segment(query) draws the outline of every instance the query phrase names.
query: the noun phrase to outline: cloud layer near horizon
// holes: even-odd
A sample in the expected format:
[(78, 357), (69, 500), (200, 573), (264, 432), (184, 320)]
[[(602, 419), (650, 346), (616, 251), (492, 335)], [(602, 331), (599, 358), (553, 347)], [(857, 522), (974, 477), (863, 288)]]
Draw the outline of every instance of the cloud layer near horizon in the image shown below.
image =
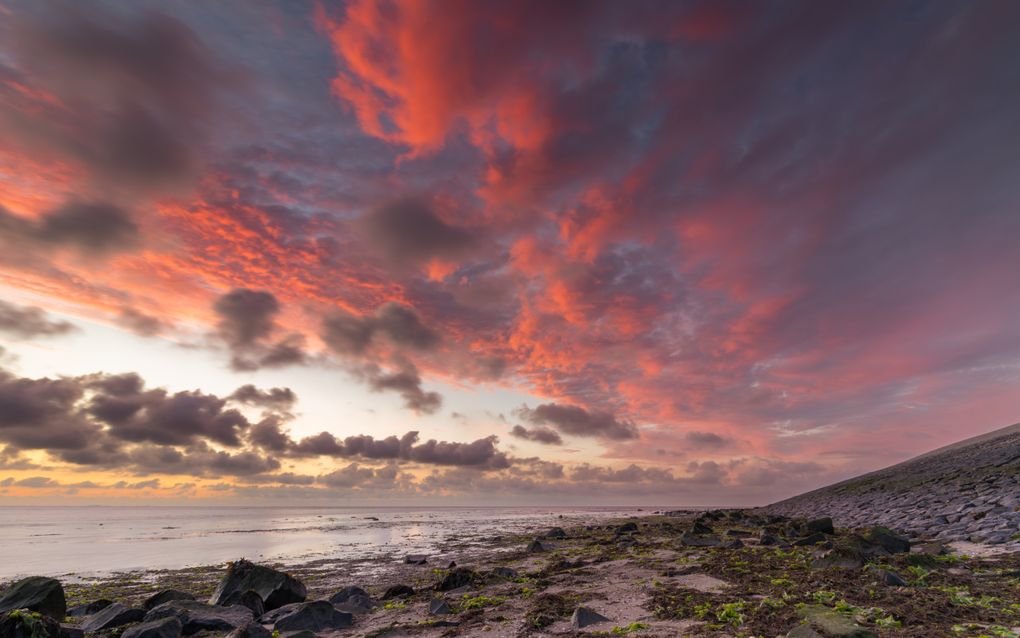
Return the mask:
[[(428, 384), (512, 388), (533, 399), (505, 410), (504, 442), (541, 454), (573, 484), (640, 476), (647, 482), (717, 477), (723, 486), (785, 472), (802, 476), (863, 470), (1019, 418), (1020, 324), (1016, 143), (1020, 142), (1017, 4), (747, 3), (654, 2), (451, 2), (438, 22), (428, 3), (354, 0), (343, 5), (278, 3), (180, 7), (99, 5), (87, 14), (64, 4), (14, 3), (0, 30), (0, 186), (0, 283), (40, 306), (215, 350), (237, 375), (284, 369), (341, 369), (372, 392), (398, 397), (410, 418), (459, 409)], [(467, 444), (384, 436), (359, 447), (357, 424), (320, 424), (324, 436), (294, 440), (283, 428), (294, 400), (243, 388), (231, 397), (148, 389), (134, 380), (129, 403), (107, 387), (116, 377), (39, 380), (7, 375), (10, 397), (36, 393), (67, 418), (60, 433), (0, 422), (12, 454), (51, 436), (47, 449), (68, 464), (94, 459), (129, 473), (177, 466), (190, 476), (284, 476), (281, 460), (311, 455), (345, 460), (345, 473), (286, 486), (294, 490), (359, 483), (425, 485), (420, 475), (406, 480), (402, 464), (445, 464), (448, 483), (465, 464), (504, 477), (524, 470), (484, 432)], [(2, 302), (0, 331), (12, 340), (58, 340), (73, 328), (30, 307)], [(564, 454), (590, 444), (604, 457), (563, 464)], [(367, 464), (358, 450), (388, 449), (386, 464)], [(519, 481), (556, 482), (531, 466)], [(111, 405), (102, 414), (80, 407), (98, 396)], [(267, 410), (254, 422), (234, 405)]]

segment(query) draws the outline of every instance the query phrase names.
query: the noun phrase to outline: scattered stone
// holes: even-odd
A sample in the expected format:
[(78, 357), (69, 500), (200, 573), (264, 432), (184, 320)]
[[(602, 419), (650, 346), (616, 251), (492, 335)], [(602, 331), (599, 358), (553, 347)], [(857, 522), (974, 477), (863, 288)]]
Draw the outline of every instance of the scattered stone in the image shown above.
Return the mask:
[(934, 556), (939, 556), (948, 554), (949, 550), (942, 542), (928, 542), (920, 545), (913, 549), (919, 553)]
[(681, 543), (686, 546), (695, 547), (718, 547), (722, 545), (722, 542), (720, 538), (716, 536), (703, 536), (686, 533), (681, 537)]
[(879, 569), (876, 574), (884, 585), (903, 587), (908, 586), (908, 583), (900, 576), (894, 572), (887, 570), (883, 570)]
[(832, 518), (830, 517), (824, 517), (822, 518), (815, 519), (806, 523), (806, 529), (810, 532), (817, 532), (830, 535), (834, 535), (835, 531)]
[(475, 572), (467, 568), (456, 568), (446, 574), (440, 582), (435, 585), (435, 590), (445, 592), (467, 586), (473, 583), (477, 576)]
[(412, 554), (406, 556), (404, 560), (405, 564), (419, 565), (423, 565), (427, 564), (428, 555), (420, 554)]
[(453, 613), (451, 608), (447, 601), (442, 599), (432, 599), (429, 604), (429, 615), (448, 615)]
[(196, 600), (192, 594), (178, 590), (168, 589), (157, 593), (146, 599), (141, 605), (144, 610), (148, 611), (166, 602), (177, 600)]
[(492, 572), (496, 576), (507, 579), (513, 579), (518, 576), (518, 572), (512, 568), (500, 566), (493, 569)]
[(198, 601), (176, 600), (159, 605), (148, 612), (143, 621), (148, 622), (168, 617), (176, 617), (182, 623), (182, 633), (187, 636), (204, 630), (215, 631), (231, 631), (239, 627), (244, 627), (253, 620), (253, 614), (248, 608), (237, 605), (227, 607), (202, 603)]
[(779, 544), (779, 539), (775, 536), (771, 534), (767, 533), (763, 533), (759, 538), (759, 545), (764, 546), (771, 546)]
[(395, 598), (410, 596), (414, 596), (415, 590), (411, 587), (403, 584), (399, 584), (390, 587), (386, 590), (382, 598), (384, 600), (389, 600)]
[(301, 581), (283, 572), (242, 559), (230, 564), (229, 568), (210, 600), (210, 604), (221, 605), (234, 593), (254, 590), (262, 599), (266, 610), (272, 610), (287, 604), (304, 601), (307, 596), (306, 587)]
[(529, 553), (542, 553), (547, 552), (552, 550), (552, 548), (538, 539), (534, 539), (528, 546), (526, 551)]
[(16, 581), (0, 598), (0, 613), (21, 609), (26, 609), (40, 613), (55, 619), (61, 620), (65, 618), (67, 609), (65, 594), (60, 582), (51, 578), (33, 576)]
[(183, 627), (179, 619), (175, 617), (168, 617), (147, 622), (144, 622), (128, 629), (123, 632), (120, 638), (179, 638), (182, 634)]
[(713, 528), (712, 528), (699, 519), (696, 519), (689, 530), (691, 534), (702, 535), (713, 534), (714, 532)]
[(351, 597), (356, 596), (367, 598), (370, 598), (368, 592), (357, 586), (346, 586), (329, 598), (329, 602), (334, 605), (348, 602)]
[[(80, 628), (69, 624), (59, 623), (59, 634), (60, 638), (85, 638), (85, 632)], [(0, 635), (4, 635), (1, 632)]]
[(140, 621), (147, 614), (144, 610), (137, 608), (130, 608), (118, 602), (114, 602), (87, 619), (81, 626), (86, 633), (90, 633), (113, 628)]
[(73, 617), (79, 617), (91, 615), (101, 610), (110, 605), (113, 601), (106, 599), (98, 599), (98, 600), (85, 604), (73, 607), (67, 610), (66, 616)]
[(725, 549), (737, 549), (745, 547), (745, 544), (739, 539), (735, 539), (728, 541), (724, 542), (721, 546)]
[(257, 622), (252, 622), (245, 626), (235, 629), (228, 634), (226, 638), (273, 638), (273, 633)]
[(579, 606), (574, 611), (570, 621), (573, 628), (580, 629), (597, 623), (609, 622), (609, 619), (603, 616), (597, 612), (587, 607)]
[(638, 527), (636, 523), (631, 521), (618, 526), (616, 529), (616, 534), (634, 533), (639, 532)]
[(560, 527), (554, 527), (545, 533), (545, 538), (556, 539), (564, 539), (568, 537), (564, 529)]
[(350, 628), (353, 624), (353, 614), (336, 610), (328, 601), (315, 601), (289, 604), (271, 611), (259, 618), (260, 624), (272, 624), (275, 630), (282, 632), (306, 630), (318, 633), (323, 631)]
[(0, 613), (0, 635), (4, 638), (60, 638), (60, 625), (53, 619), (48, 616), (17, 609)]
[(822, 532), (816, 532), (792, 542), (794, 546), (812, 546), (826, 541), (827, 537)]
[(239, 605), (243, 606), (251, 610), (254, 617), (259, 617), (265, 613), (264, 603), (260, 595), (253, 590), (248, 590), (244, 592), (236, 592), (230, 595), (223, 603), (224, 606)]
[(866, 559), (858, 544), (852, 539), (842, 539), (830, 549), (819, 552), (812, 562), (812, 568), (817, 569), (839, 568), (844, 569), (859, 569), (864, 566)]

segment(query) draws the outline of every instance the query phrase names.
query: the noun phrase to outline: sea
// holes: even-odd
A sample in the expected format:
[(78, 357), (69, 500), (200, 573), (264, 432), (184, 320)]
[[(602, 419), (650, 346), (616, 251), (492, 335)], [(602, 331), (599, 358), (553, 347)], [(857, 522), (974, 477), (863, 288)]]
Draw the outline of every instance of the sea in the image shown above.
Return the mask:
[(0, 506), (0, 582), (31, 575), (87, 580), (120, 572), (161, 570), (220, 564), (243, 557), (256, 561), (295, 565), (323, 559), (360, 559), (416, 553), (431, 554), (450, 542), (482, 545), (494, 537), (549, 527), (596, 523), (602, 519), (649, 513), (651, 508), (596, 507), (346, 507), (30, 506)]

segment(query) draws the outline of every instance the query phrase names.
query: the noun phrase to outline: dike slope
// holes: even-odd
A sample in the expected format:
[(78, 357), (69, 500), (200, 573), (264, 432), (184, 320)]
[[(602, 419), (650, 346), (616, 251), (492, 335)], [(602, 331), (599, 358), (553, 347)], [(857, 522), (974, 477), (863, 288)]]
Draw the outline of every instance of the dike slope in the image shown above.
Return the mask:
[(848, 527), (881, 524), (916, 537), (933, 538), (944, 541), (965, 541), (1009, 546), (1020, 550), (1020, 423), (938, 449), (893, 466), (796, 496), (763, 508), (771, 513), (802, 517), (831, 516), (837, 525)]

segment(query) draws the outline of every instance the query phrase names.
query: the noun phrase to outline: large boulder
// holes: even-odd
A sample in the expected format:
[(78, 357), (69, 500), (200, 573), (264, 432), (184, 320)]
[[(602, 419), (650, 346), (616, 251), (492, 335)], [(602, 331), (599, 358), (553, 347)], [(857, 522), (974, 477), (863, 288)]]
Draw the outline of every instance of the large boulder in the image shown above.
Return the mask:
[(223, 604), (224, 606), (239, 605), (246, 607), (252, 611), (254, 617), (258, 617), (264, 614), (266, 610), (261, 596), (253, 590), (247, 590), (243, 592), (236, 592), (228, 597)]
[(262, 598), (265, 610), (272, 610), (285, 605), (304, 601), (307, 596), (306, 587), (300, 580), (277, 570), (242, 559), (232, 563), (210, 600), (210, 604), (222, 605), (235, 593), (253, 590)]
[(905, 537), (897, 534), (888, 528), (881, 526), (873, 526), (863, 537), (870, 543), (878, 546), (890, 554), (903, 553), (910, 552), (911, 544), (909, 540)]
[(176, 600), (197, 600), (192, 594), (178, 590), (170, 589), (158, 592), (146, 599), (141, 605), (144, 610), (148, 611), (164, 603)]
[(257, 622), (252, 622), (245, 626), (237, 628), (228, 634), (226, 638), (273, 638), (273, 633)]
[(352, 614), (336, 610), (329, 602), (320, 600), (310, 602), (289, 604), (271, 611), (259, 618), (259, 622), (264, 625), (273, 625), (275, 630), (281, 632), (308, 630), (316, 633), (352, 627), (353, 619)]
[(435, 585), (435, 590), (446, 592), (461, 588), (472, 584), (477, 576), (473, 570), (466, 568), (457, 568), (446, 573), (439, 583)]
[(824, 517), (812, 520), (811, 520), (806, 523), (806, 529), (810, 532), (818, 532), (834, 536), (835, 532), (833, 521), (830, 517)]
[(182, 635), (183, 627), (179, 619), (171, 616), (139, 624), (126, 630), (122, 633), (121, 638), (178, 638)]
[(351, 597), (358, 596), (369, 597), (368, 592), (362, 588), (357, 586), (346, 586), (330, 597), (329, 602), (334, 605), (347, 602)]
[(0, 613), (0, 637), (5, 638), (60, 638), (60, 625), (56, 620), (40, 613), (21, 609)]
[(831, 568), (850, 569), (859, 569), (863, 567), (867, 559), (866, 555), (858, 539), (851, 537), (835, 543), (832, 548), (817, 553), (811, 565), (815, 569), (827, 569)]
[(154, 608), (145, 615), (144, 621), (148, 622), (168, 617), (176, 617), (182, 623), (182, 634), (189, 635), (202, 631), (228, 631), (245, 626), (253, 620), (253, 614), (248, 608), (238, 605), (227, 607), (202, 603), (197, 601), (178, 600), (164, 603)]
[(147, 612), (141, 609), (128, 607), (120, 603), (115, 602), (88, 618), (80, 627), (87, 633), (91, 633), (122, 626), (142, 620)]
[(99, 599), (94, 601), (67, 609), (66, 615), (70, 617), (79, 617), (92, 615), (112, 604), (113, 601), (106, 599)]
[(33, 576), (17, 581), (0, 596), (0, 613), (21, 609), (26, 609), (46, 615), (59, 621), (65, 618), (67, 609), (65, 593), (59, 581), (51, 578)]

